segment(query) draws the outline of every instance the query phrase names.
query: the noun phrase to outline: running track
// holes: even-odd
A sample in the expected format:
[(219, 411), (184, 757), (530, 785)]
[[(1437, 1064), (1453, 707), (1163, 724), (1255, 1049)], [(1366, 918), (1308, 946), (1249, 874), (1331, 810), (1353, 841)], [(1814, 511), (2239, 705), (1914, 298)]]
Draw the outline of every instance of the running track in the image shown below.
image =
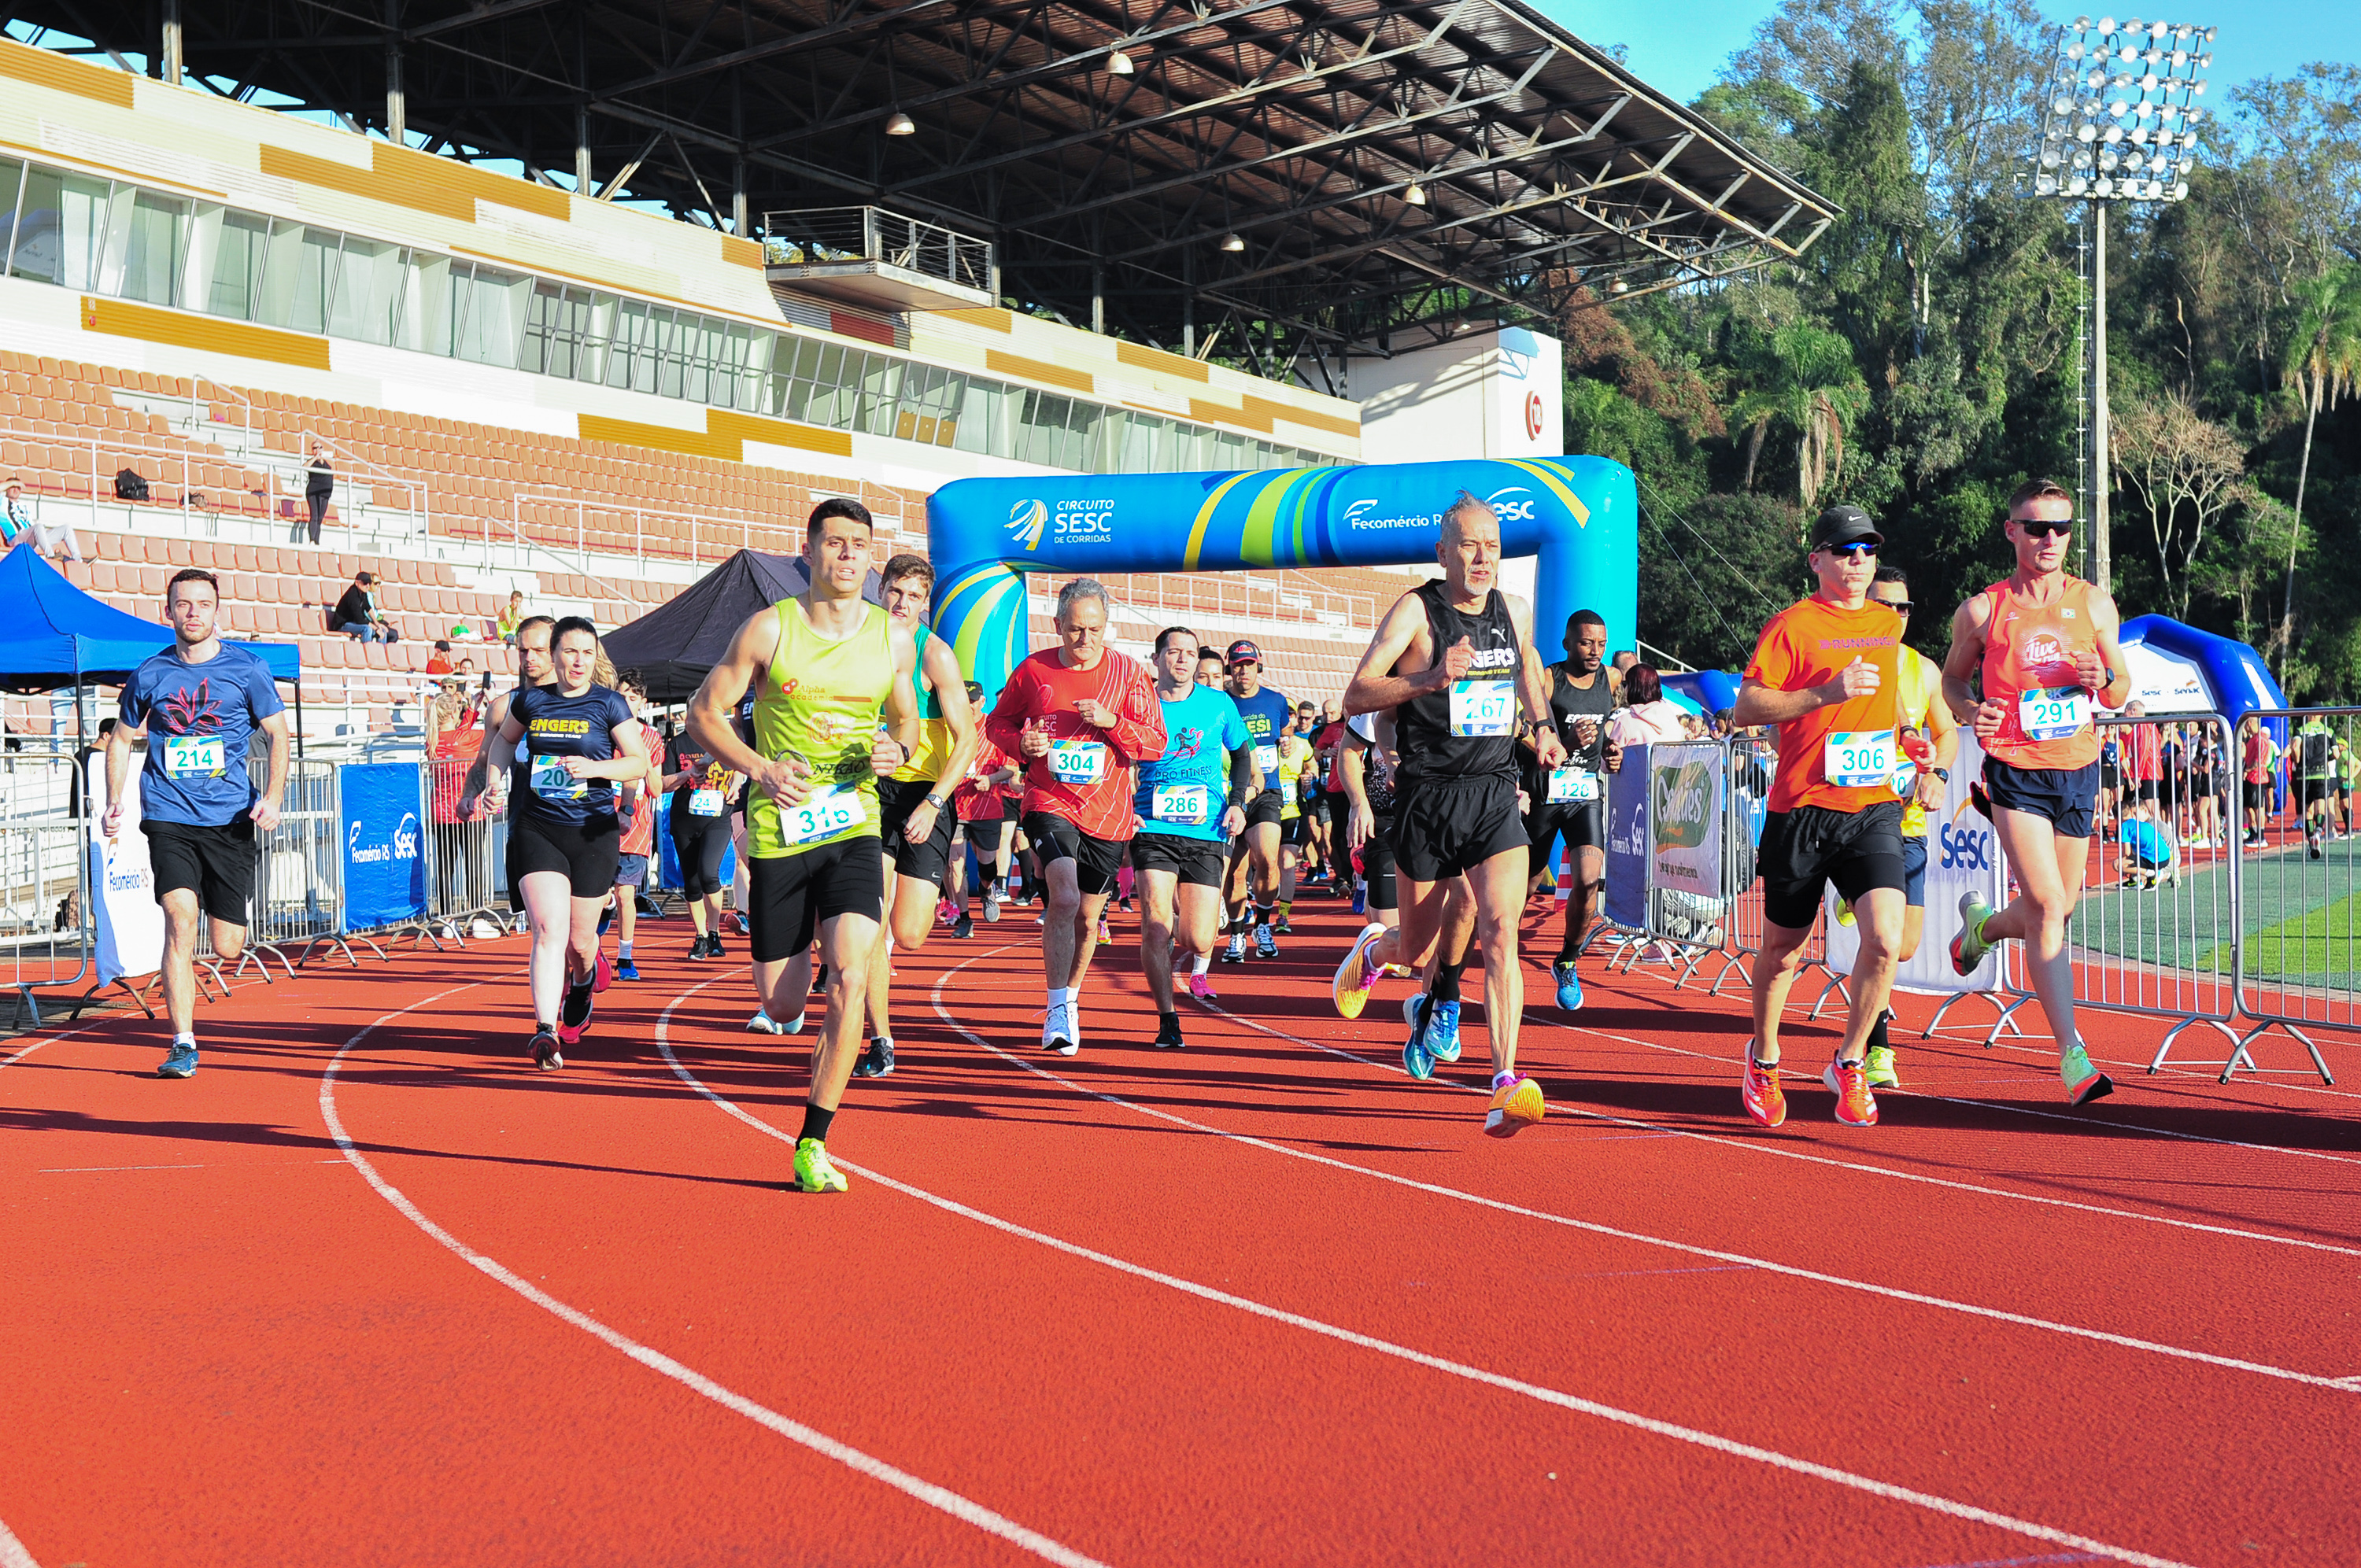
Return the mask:
[[(1730, 1068), (1745, 1032), (1739, 1001), (1671, 992), (1660, 973), (1599, 981), (1578, 1017), (1557, 1013), (1534, 970), (1524, 1059), (1551, 1094), (1549, 1122), (1505, 1145), (1482, 1137), (1480, 1009), (1462, 1064), (1419, 1086), (1399, 1069), (1399, 981), (1353, 1026), (1333, 1015), (1325, 981), (1350, 926), (1314, 899), (1279, 962), (1216, 969), (1219, 1012), (1187, 1003), (1188, 1052), (1156, 1053), (1128, 916), (1094, 970), (1081, 1058), (1039, 1055), (1037, 931), (1027, 915), (900, 957), (897, 1076), (852, 1089), (832, 1145), (854, 1188), (831, 1199), (786, 1190), (805, 1042), (749, 1036), (743, 967), (677, 961), (674, 924), (642, 927), (643, 981), (614, 990), (565, 1074), (539, 1076), (522, 1060), (521, 940), (247, 985), (201, 1013), (205, 1066), (191, 1082), (156, 1080), (157, 1027), (115, 1016), (0, 1047), (0, 1568), (230, 1563), (2353, 1563), (2361, 1552), (2361, 1094), (2287, 1073), (2217, 1087), (2202, 1063), (2146, 1078), (2155, 1031), (2101, 1013), (2084, 1021), (2119, 1094), (2070, 1116), (2037, 1050), (1903, 1036), (1905, 1081), (1874, 1130), (1839, 1127), (1814, 1080), (1791, 1076), (1789, 1124), (1766, 1135), (1742, 1122)], [(1796, 1023), (1787, 1059), (1807, 1074), (1833, 1034)], [(2331, 1066), (2361, 1084), (2361, 1050), (2342, 1045)]]

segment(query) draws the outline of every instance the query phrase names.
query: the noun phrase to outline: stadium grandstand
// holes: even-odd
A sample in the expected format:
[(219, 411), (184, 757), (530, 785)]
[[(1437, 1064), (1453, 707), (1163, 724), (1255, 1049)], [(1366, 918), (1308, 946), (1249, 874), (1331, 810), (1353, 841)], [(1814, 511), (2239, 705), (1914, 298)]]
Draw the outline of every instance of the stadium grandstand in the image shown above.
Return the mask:
[[(846, 5), (231, 3), (82, 0), (15, 6), (0, 48), (0, 467), (82, 543), (75, 583), (151, 620), (169, 571), (188, 563), (222, 571), (235, 633), (301, 644), (312, 743), (415, 737), (434, 640), (508, 677), (493, 620), (511, 594), (612, 625), (645, 613), (739, 548), (793, 552), (816, 496), (859, 495), (891, 548), (924, 551), (926, 496), (961, 476), (1296, 467), (1426, 455), (1523, 455), (1562, 451), (1552, 323), (1602, 298), (1711, 281), (1801, 251), (1834, 210), (1514, 0)], [(1163, 623), (1259, 640), (1282, 688), (1338, 689), (1400, 575), (1339, 569), (1118, 579), (1118, 643), (1141, 651)], [(365, 569), (401, 641), (352, 642), (328, 625), (327, 606)], [(305, 487), (323, 455), (335, 488), (314, 546)], [(12, 732), (48, 731), (66, 710), (9, 698)], [(1443, 395), (1472, 376), (1488, 397)]]

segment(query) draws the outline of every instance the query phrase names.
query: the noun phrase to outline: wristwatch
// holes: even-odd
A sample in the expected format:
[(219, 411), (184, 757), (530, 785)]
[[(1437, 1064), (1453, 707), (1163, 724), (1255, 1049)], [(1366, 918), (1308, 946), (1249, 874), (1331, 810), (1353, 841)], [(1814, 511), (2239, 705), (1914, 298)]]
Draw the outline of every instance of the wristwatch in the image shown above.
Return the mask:
[(1948, 783), (1951, 779), (1948, 768), (1939, 767), (1930, 767), (1923, 771)]
[(939, 811), (946, 805), (946, 800), (940, 794), (930, 791), (925, 797), (925, 803), (934, 807)]

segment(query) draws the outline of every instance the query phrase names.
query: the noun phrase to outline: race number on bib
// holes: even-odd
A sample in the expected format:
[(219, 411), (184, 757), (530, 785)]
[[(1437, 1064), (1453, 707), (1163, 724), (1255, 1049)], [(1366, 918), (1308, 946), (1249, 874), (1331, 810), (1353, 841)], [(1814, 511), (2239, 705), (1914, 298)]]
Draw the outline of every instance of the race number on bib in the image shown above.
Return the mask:
[(534, 755), (531, 761), (529, 781), (533, 792), (548, 801), (577, 801), (587, 798), (590, 786), (589, 781), (575, 778), (564, 766), (565, 759), (549, 755)]
[(1211, 799), (1209, 787), (1202, 784), (1156, 785), (1151, 794), (1150, 815), (1156, 821), (1184, 826), (1203, 826), (1210, 820)]
[(2068, 739), (2077, 734), (2092, 721), (2090, 694), (2081, 686), (2024, 689), (2018, 698), (2020, 724), (2026, 739), (2036, 741)]
[(1574, 803), (1578, 804), (1594, 802), (1598, 799), (1598, 779), (1591, 770), (1576, 767), (1558, 767), (1551, 770), (1547, 783), (1546, 804)]
[(1106, 746), (1101, 741), (1060, 740), (1051, 741), (1047, 760), (1052, 777), (1061, 784), (1082, 785), (1093, 784), (1104, 774), (1106, 764)]
[(1279, 750), (1276, 744), (1257, 744), (1253, 749), (1253, 757), (1256, 767), (1263, 775), (1266, 788), (1276, 787), (1276, 776), (1279, 762)]
[(781, 832), (784, 842), (789, 845), (812, 844), (861, 826), (866, 817), (862, 800), (857, 790), (830, 786), (814, 794), (798, 806), (781, 807)]
[(1463, 679), (1454, 682), (1449, 701), (1450, 732), (1455, 736), (1498, 737), (1510, 734), (1516, 707), (1514, 683), (1509, 679)]
[(725, 804), (724, 791), (713, 788), (699, 788), (692, 791), (688, 802), (688, 810), (693, 817), (718, 817), (722, 814)]
[(1824, 772), (1828, 784), (1838, 787), (1861, 788), (1888, 785), (1896, 770), (1895, 733), (1888, 729), (1873, 731), (1842, 731), (1830, 734), (1824, 748)]
[(222, 736), (209, 736), (168, 738), (164, 743), (164, 764), (167, 776), (177, 779), (222, 776), (225, 772), (224, 742)]

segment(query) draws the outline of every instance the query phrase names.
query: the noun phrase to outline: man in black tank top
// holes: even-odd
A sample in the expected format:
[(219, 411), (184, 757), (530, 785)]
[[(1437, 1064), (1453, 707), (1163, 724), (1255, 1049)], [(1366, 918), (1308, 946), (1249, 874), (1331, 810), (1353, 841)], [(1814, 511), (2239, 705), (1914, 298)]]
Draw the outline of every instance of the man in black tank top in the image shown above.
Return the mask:
[(1553, 966), (1559, 1006), (1571, 1012), (1582, 1006), (1582, 992), (1575, 959), (1590, 920), (1604, 877), (1606, 772), (1620, 772), (1622, 748), (1606, 734), (1605, 720), (1619, 700), (1620, 678), (1603, 665), (1608, 634), (1602, 618), (1585, 609), (1569, 618), (1565, 637), (1567, 658), (1545, 671), (1551, 723), (1567, 754), (1565, 764), (1543, 769), (1528, 746), (1521, 748), (1529, 807), (1525, 821), (1532, 855), (1531, 886), (1549, 869), (1555, 841), (1564, 837), (1571, 863), (1563, 944)]
[[(1341, 1006), (1349, 992), (1365, 994), (1368, 977), (1386, 962), (1422, 968), (1435, 955), (1449, 884), (1464, 874), (1474, 904), (1484, 969), (1487, 1019), (1495, 1070), (1485, 1131), (1503, 1138), (1541, 1119), (1545, 1109), (1539, 1084), (1514, 1070), (1523, 990), (1517, 955), (1518, 919), (1527, 893), (1529, 848), (1518, 804), (1520, 715), (1543, 726), (1534, 741), (1537, 764), (1553, 769), (1565, 759), (1531, 640), (1529, 606), (1497, 587), (1501, 548), (1499, 519), (1488, 505), (1463, 491), (1443, 512), (1437, 553), (1444, 576), (1405, 595), (1387, 612), (1344, 697), (1347, 714), (1393, 711), (1401, 768), (1393, 838), (1400, 883), (1400, 926), (1382, 933), (1364, 930), (1338, 970), (1334, 989)], [(1431, 1029), (1441, 1009), (1455, 1016), (1463, 954), (1444, 953), (1425, 991), (1413, 1000), (1404, 1064), (1413, 1078), (1430, 1077), (1435, 1059), (1456, 1059), (1455, 1034)]]

